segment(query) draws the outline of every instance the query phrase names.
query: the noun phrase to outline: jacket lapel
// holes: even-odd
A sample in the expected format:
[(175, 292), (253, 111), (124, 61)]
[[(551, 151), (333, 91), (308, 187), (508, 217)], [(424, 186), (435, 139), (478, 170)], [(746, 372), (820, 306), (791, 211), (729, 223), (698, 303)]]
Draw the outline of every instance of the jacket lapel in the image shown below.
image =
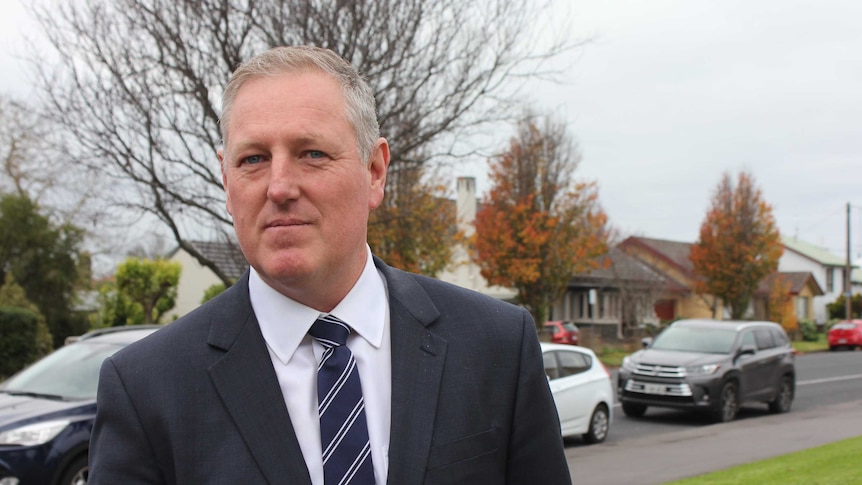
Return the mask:
[(227, 352), (209, 368), (210, 377), (226, 408), (233, 419), (252, 455), (269, 483), (311, 484), (310, 479), (304, 459), (293, 429), (271, 360), (248, 297), (248, 273), (227, 291), (233, 292), (233, 297), (223, 299), (224, 304), (214, 309), (211, 315), (213, 322), (208, 340), (209, 344)]
[(392, 413), (390, 434), (388, 484), (423, 483), (431, 444), (441, 378), (447, 349), (447, 342), (426, 328), (439, 316), (439, 311), (421, 286), (409, 275), (390, 268), (375, 257), (375, 263), (386, 279), (390, 303), (390, 312), (392, 351)]

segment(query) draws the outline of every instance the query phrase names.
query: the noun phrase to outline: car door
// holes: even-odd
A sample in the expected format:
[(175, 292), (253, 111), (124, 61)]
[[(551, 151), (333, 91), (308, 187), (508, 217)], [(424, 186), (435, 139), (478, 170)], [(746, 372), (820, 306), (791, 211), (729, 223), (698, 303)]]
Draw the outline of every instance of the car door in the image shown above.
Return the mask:
[(555, 350), (544, 353), (546, 371), (549, 377), (549, 383), (556, 405), (561, 424), (562, 434), (566, 436), (585, 433), (588, 429), (592, 406), (596, 393), (591, 387), (597, 385), (588, 372), (592, 365), (592, 360), (590, 356), (574, 349), (570, 350)]
[(781, 353), (777, 351), (777, 346), (768, 327), (757, 327), (752, 330), (757, 349), (754, 355), (750, 357), (746, 356), (740, 360), (744, 359), (744, 378), (746, 383), (743, 387), (742, 400), (761, 400), (772, 394), (776, 381), (776, 375), (782, 359)]

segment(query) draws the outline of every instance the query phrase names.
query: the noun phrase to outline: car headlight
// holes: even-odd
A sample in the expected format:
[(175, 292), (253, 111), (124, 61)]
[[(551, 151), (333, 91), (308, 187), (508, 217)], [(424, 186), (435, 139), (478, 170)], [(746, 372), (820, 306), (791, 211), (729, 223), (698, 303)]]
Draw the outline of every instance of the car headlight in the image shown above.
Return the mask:
[(627, 370), (632, 371), (636, 369), (637, 365), (630, 356), (627, 356), (623, 358), (622, 363), (622, 367)]
[(70, 424), (70, 420), (51, 420), (28, 425), (0, 432), (0, 445), (34, 446), (43, 444), (49, 441), (55, 437)]
[(686, 374), (696, 376), (701, 375), (709, 375), (715, 373), (719, 369), (720, 365), (718, 364), (709, 364), (705, 365), (691, 366), (686, 367)]

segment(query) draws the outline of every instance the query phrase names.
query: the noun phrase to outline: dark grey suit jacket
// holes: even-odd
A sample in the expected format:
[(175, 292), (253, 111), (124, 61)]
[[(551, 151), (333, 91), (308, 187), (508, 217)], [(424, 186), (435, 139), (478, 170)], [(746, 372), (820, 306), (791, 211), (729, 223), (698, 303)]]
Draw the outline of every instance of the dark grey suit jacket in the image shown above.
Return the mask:
[[(534, 324), (528, 313), (514, 306), (435, 280), (392, 269), (375, 258), (375, 263), (386, 279), (389, 294), (392, 348), (392, 407), (388, 483), (392, 485), (433, 484), (571, 484), (556, 411), (545, 375)], [(171, 484), (310, 484), (310, 480), (266, 346), (248, 297), (248, 272), (239, 282), (218, 297), (147, 338), (120, 351), (102, 365), (98, 394), (98, 410), (90, 447), (90, 485)]]

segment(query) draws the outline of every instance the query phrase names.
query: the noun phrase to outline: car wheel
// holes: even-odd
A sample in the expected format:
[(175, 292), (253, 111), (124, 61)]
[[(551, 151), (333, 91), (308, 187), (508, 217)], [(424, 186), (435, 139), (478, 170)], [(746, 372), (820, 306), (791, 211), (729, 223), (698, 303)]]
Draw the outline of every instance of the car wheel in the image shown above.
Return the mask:
[(631, 417), (642, 417), (645, 413), (647, 409), (647, 406), (642, 404), (631, 403), (624, 402), (622, 405), (622, 409), (625, 415)]
[(712, 412), (713, 421), (718, 422), (726, 422), (734, 420), (737, 414), (739, 408), (737, 387), (735, 383), (731, 381), (724, 384), (720, 393), (717, 407)]
[(591, 417), (589, 431), (582, 436), (585, 441), (590, 444), (601, 443), (606, 439), (609, 429), (609, 417), (608, 408), (603, 404), (599, 404), (595, 409)]
[(769, 410), (773, 413), (782, 413), (787, 412), (790, 410), (794, 394), (793, 383), (790, 376), (783, 376), (779, 384), (778, 392), (773, 401), (769, 402)]
[(63, 474), (61, 479), (58, 483), (61, 485), (86, 485), (88, 478), (88, 457), (85, 455), (76, 459), (68, 466)]

